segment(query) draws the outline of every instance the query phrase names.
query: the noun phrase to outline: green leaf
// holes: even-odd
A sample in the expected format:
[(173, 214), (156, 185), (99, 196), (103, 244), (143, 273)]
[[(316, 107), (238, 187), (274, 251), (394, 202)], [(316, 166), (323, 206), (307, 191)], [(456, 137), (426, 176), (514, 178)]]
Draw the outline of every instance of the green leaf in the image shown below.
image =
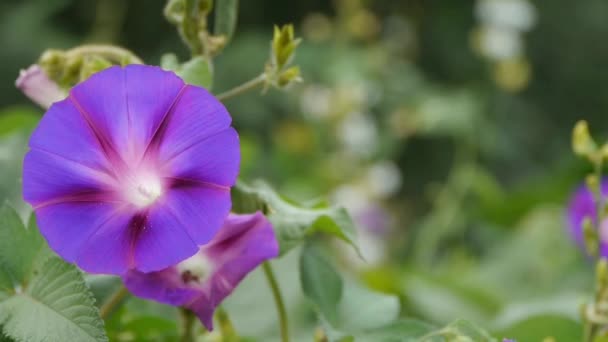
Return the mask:
[(160, 67), (166, 70), (175, 71), (179, 69), (180, 67), (179, 61), (176, 55), (172, 53), (166, 53), (161, 56), (160, 65)]
[(0, 303), (0, 322), (6, 335), (21, 341), (61, 342), (70, 341), (88, 342), (107, 341), (103, 324), (93, 298), (85, 283), (81, 273), (73, 266), (64, 262), (60, 258), (50, 257), (25, 290), (17, 291), (15, 295)]
[(237, 21), (238, 13), (238, 0), (216, 0), (215, 5), (215, 16), (214, 35), (224, 35), (227, 44), (231, 39), (235, 30)]
[(375, 329), (356, 335), (357, 339), (363, 341), (401, 342), (408, 341), (415, 341), (419, 338), (429, 333), (434, 330), (433, 326), (427, 323), (418, 320), (410, 319), (403, 319)]
[(41, 118), (41, 112), (29, 107), (12, 107), (7, 109), (0, 111), (0, 137), (16, 131), (31, 132), (37, 124)]
[(573, 319), (563, 315), (553, 314), (543, 314), (541, 315), (535, 315), (514, 323), (508, 327), (498, 331), (496, 335), (512, 338), (518, 341), (542, 341), (546, 338), (552, 336), (560, 339), (558, 341), (580, 341), (582, 338), (582, 333), (583, 329), (580, 323)]
[(454, 342), (458, 341), (485, 342), (496, 342), (496, 339), (491, 336), (484, 330), (465, 320), (458, 320), (439, 330), (430, 333), (422, 337), (417, 341), (422, 342)]
[(208, 90), (212, 89), (213, 77), (213, 72), (211, 66), (204, 57), (200, 56), (193, 57), (192, 59), (180, 65), (177, 55), (170, 53), (162, 55), (160, 63), (162, 69), (173, 71), (188, 84), (204, 87)]
[(203, 87), (210, 90), (212, 86), (213, 76), (212, 70), (207, 60), (204, 57), (198, 56), (193, 58), (189, 61), (182, 64), (179, 69), (176, 70), (176, 75), (181, 76), (186, 83), (194, 85)]
[(317, 247), (313, 246), (312, 244), (308, 244), (302, 251), (300, 262), (300, 276), (302, 289), (304, 293), (318, 308), (327, 320), (335, 323), (337, 319), (337, 307), (342, 295), (343, 285), (341, 277), (330, 263), (326, 260)]
[(373, 291), (362, 286), (352, 281), (347, 281), (344, 285), (344, 292), (338, 307), (338, 320), (336, 326), (338, 329), (352, 333), (375, 329), (393, 322), (398, 318), (400, 307), (399, 299), (395, 296)]
[(333, 207), (319, 207), (311, 208), (295, 204), (283, 198), (263, 181), (256, 181), (251, 186), (239, 181), (233, 189), (233, 212), (246, 213), (260, 210), (264, 212), (273, 224), (280, 246), (281, 255), (285, 253), (302, 242), (308, 237), (319, 232), (334, 235), (350, 244), (358, 251), (354, 224), (345, 209)]
[(0, 207), (0, 292), (4, 291), (8, 291), (27, 283), (29, 278), (37, 261), (48, 249), (44, 240), (38, 231), (36, 226), (32, 219), (27, 229), (26, 229), (17, 213), (6, 203)]

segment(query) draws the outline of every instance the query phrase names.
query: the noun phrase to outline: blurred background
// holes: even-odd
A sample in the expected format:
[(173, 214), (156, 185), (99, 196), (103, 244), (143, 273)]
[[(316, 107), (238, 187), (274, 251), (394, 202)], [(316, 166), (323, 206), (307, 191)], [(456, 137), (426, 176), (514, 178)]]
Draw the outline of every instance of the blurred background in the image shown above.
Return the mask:
[[(525, 0), (439, 1), (418, 0), (295, 0), (241, 1), (235, 40), (215, 59), (214, 93), (225, 91), (257, 75), (267, 59), (273, 24), (293, 23), (303, 40), (296, 56), (304, 81), (286, 92), (272, 90), (263, 96), (256, 90), (225, 102), (241, 135), (243, 159), (241, 175), (246, 179), (265, 177), (284, 194), (302, 201), (324, 196), (348, 208), (357, 223), (365, 262), (346, 252), (339, 252), (342, 266), (379, 291), (399, 295), (402, 316), (443, 324), (456, 318), (468, 318), (504, 336), (516, 336), (522, 341), (534, 341), (552, 335), (569, 342), (579, 337), (578, 308), (593, 285), (592, 267), (568, 236), (564, 210), (569, 197), (588, 171), (587, 165), (572, 155), (570, 145), (571, 128), (578, 119), (587, 119), (597, 137), (606, 136), (608, 103), (603, 82), (608, 79), (608, 45), (604, 43), (608, 33), (608, 3), (602, 0), (533, 2)], [(13, 86), (19, 70), (33, 64), (46, 48), (66, 49), (84, 43), (111, 43), (129, 48), (149, 64), (158, 64), (163, 52), (176, 52), (183, 60), (189, 55), (174, 29), (162, 16), (163, 0), (1, 0), (0, 5), (0, 194), (19, 204), (19, 169), (28, 132), (17, 133), (12, 127), (31, 127), (43, 113)], [(240, 330), (263, 330), (259, 322)]]

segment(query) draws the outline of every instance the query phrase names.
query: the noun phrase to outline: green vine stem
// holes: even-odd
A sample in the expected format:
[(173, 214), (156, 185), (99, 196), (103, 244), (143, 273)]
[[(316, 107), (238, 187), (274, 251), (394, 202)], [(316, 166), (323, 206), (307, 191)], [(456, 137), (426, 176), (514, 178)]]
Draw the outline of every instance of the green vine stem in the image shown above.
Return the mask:
[(112, 313), (115, 309), (129, 294), (128, 290), (122, 284), (104, 303), (100, 308), (100, 315), (103, 320), (108, 317), (110, 313)]
[(264, 84), (266, 81), (266, 74), (262, 74), (234, 88), (227, 91), (216, 96), (218, 100), (223, 101), (253, 89)]
[[(606, 266), (606, 261), (599, 257), (596, 269), (596, 289), (593, 303), (585, 306), (583, 313), (584, 321), (584, 342), (590, 342), (594, 341), (600, 328), (608, 323), (605, 318), (605, 304), (608, 300), (608, 290), (603, 280)], [(594, 172), (593, 176), (597, 179), (592, 191), (594, 195), (596, 204), (596, 223), (595, 230), (599, 232), (604, 215), (604, 202), (602, 197), (601, 182), (603, 166), (603, 156), (599, 152), (598, 155), (594, 160)]]
[(286, 310), (282, 296), (275, 276), (271, 266), (269, 262), (265, 262), (262, 267), (269, 284), (270, 288), (272, 292), (277, 309), (279, 320), (281, 339), (282, 342), (289, 342), (288, 319)]
[(180, 312), (181, 326), (181, 331), (180, 342), (195, 342), (195, 337), (193, 333), (193, 327), (196, 321), (196, 316), (189, 309), (182, 308), (178, 311)]

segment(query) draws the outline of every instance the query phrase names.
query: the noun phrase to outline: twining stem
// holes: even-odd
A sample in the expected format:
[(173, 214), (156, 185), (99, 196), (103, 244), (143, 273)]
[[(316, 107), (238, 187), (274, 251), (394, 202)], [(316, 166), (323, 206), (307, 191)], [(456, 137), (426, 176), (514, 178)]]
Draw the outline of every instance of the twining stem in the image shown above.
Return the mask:
[(182, 322), (180, 342), (194, 342), (195, 340), (193, 332), (193, 326), (196, 321), (196, 317), (189, 309), (181, 308), (180, 311), (181, 322)]
[(122, 62), (126, 60), (130, 63), (139, 64), (144, 64), (143, 60), (128, 50), (120, 47), (109, 45), (91, 44), (86, 45), (82, 45), (72, 49), (66, 51), (66, 55), (70, 56), (87, 55), (97, 55), (105, 57), (112, 61), (117, 62)]
[(265, 262), (262, 266), (272, 292), (276, 306), (279, 318), (280, 331), (281, 337), (282, 342), (289, 342), (288, 320), (286, 310), (282, 296), (272, 268), (269, 262)]
[(125, 297), (129, 295), (128, 290), (122, 284), (103, 304), (100, 309), (100, 315), (102, 319), (107, 318), (110, 313), (122, 302)]
[(223, 101), (230, 98), (255, 88), (263, 84), (266, 80), (265, 74), (260, 74), (260, 75), (234, 88), (227, 91), (216, 96), (218, 100)]
[(216, 311), (216, 317), (219, 327), (223, 342), (235, 342), (239, 341), (238, 335), (235, 330), (230, 319), (228, 314), (224, 308), (220, 306)]
[[(589, 342), (594, 341), (596, 335), (599, 327), (595, 319), (590, 319), (590, 313), (595, 314), (598, 304), (602, 302), (606, 299), (605, 289), (597, 287), (596, 290), (593, 306), (585, 308), (584, 341)], [(592, 189), (595, 199), (596, 211), (596, 231), (600, 231), (601, 223), (603, 219), (604, 209), (604, 205), (602, 189), (602, 180), (603, 158), (600, 154), (594, 164), (595, 164), (594, 174), (597, 180), (597, 185), (595, 189)]]

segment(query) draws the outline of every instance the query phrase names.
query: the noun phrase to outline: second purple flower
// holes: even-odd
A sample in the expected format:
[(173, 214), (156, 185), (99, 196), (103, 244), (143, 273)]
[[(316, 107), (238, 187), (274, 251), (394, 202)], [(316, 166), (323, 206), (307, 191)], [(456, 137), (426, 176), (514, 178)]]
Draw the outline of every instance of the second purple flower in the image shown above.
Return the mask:
[(112, 67), (94, 75), (71, 90), (68, 98), (53, 105), (44, 116), (29, 142), (30, 150), (24, 159), (23, 182), (24, 199), (34, 207), (40, 229), (52, 248), (67, 261), (74, 262), (87, 272), (121, 274), (131, 269), (147, 272), (160, 270), (194, 255), (198, 250), (198, 246), (209, 242), (220, 228), (231, 207), (230, 189), (237, 177), (240, 157), (238, 135), (231, 125), (231, 117), (222, 104), (203, 88), (187, 85), (173, 73), (151, 66), (131, 65), (124, 68)]

